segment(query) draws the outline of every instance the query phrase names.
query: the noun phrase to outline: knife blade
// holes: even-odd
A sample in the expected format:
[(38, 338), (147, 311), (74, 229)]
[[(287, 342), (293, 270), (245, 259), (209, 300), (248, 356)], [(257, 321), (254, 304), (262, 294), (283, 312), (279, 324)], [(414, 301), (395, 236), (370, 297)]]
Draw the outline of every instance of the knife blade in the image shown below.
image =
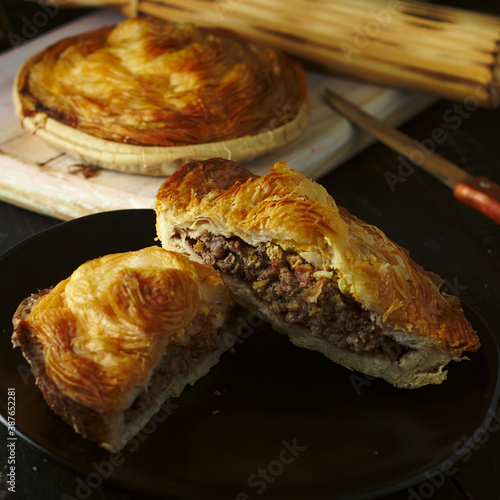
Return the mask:
[[(434, 152), (424, 153), (419, 149), (415, 140), (398, 130), (384, 123), (330, 89), (325, 88), (325, 98), (328, 104), (336, 111), (370, 133), (393, 150), (402, 154), (412, 162), (423, 168), (429, 173), (453, 190), (454, 197), (462, 203), (478, 211), (500, 224), (500, 185), (483, 176), (473, 176), (445, 158)], [(420, 154), (416, 155), (417, 150)]]

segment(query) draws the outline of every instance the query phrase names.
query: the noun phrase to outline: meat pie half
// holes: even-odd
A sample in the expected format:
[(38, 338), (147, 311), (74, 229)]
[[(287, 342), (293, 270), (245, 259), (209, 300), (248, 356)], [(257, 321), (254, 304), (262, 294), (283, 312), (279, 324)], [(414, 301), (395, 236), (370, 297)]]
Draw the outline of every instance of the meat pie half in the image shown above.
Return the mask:
[(187, 384), (193, 384), (217, 363), (222, 353), (234, 344), (235, 336), (230, 333), (231, 315), (237, 311), (227, 289), (220, 277), (211, 267), (192, 262), (185, 257), (154, 246), (138, 251), (108, 255), (83, 264), (68, 278), (49, 290), (44, 290), (25, 299), (15, 312), (13, 343), (21, 348), (35, 376), (36, 382), (49, 406), (78, 433), (110, 452), (119, 451), (149, 420), (168, 398), (179, 396)]
[(435, 274), (427, 272), (410, 258), (408, 252), (390, 240), (377, 228), (359, 220), (337, 205), (324, 188), (282, 163), (277, 163), (267, 176), (257, 177), (236, 162), (215, 158), (186, 164), (160, 186), (154, 207), (157, 215), (157, 232), (164, 248), (182, 252), (193, 259), (213, 266), (231, 289), (234, 298), (247, 308), (258, 311), (280, 332), (287, 334), (295, 345), (318, 351), (347, 368), (385, 379), (397, 387), (414, 388), (429, 384), (439, 384), (447, 377), (445, 367), (450, 361), (463, 359), (464, 352), (477, 350), (480, 345), (478, 337), (464, 315), (457, 298), (440, 292), (441, 279)]

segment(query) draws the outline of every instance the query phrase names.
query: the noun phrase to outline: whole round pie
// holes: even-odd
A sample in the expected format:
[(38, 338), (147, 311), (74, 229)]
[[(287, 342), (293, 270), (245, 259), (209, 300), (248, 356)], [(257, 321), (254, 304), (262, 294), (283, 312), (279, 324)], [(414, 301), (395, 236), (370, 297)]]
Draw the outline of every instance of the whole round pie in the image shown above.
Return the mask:
[(278, 50), (249, 41), (228, 30), (201, 27), (191, 24), (174, 24), (147, 17), (136, 17), (111, 26), (63, 39), (28, 60), (19, 71), (14, 87), (13, 96), (16, 112), (25, 128), (81, 162), (115, 170), (152, 175), (170, 174), (184, 161), (217, 156), (239, 161), (248, 160), (281, 147), (297, 138), (305, 129), (309, 120), (309, 103), (306, 77), (300, 64)]

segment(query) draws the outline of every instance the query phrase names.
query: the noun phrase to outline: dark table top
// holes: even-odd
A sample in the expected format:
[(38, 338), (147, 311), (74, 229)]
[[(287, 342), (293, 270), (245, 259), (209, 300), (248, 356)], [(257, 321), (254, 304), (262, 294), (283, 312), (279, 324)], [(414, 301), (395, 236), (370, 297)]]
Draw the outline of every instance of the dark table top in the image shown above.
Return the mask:
[[(500, 339), (500, 227), (486, 217), (455, 201), (450, 190), (426, 173), (416, 168), (413, 172), (402, 175), (397, 155), (382, 145), (376, 144), (321, 179), (338, 204), (346, 207), (358, 217), (381, 228), (388, 236), (409, 250), (413, 258), (424, 267), (441, 275), (452, 290), (481, 316), (496, 338)], [(500, 110), (477, 109), (468, 112), (447, 101), (440, 101), (401, 128), (419, 141), (432, 137), (433, 130), (440, 127), (446, 134), (446, 141), (434, 145), (436, 151), (475, 175), (481, 174), (500, 184)], [(492, 426), (490, 431), (468, 455), (458, 462), (455, 472), (443, 475), (443, 481), (428, 479), (410, 490), (406, 489), (387, 498), (395, 500), (426, 498), (438, 500), (500, 500), (500, 433)], [(17, 498), (40, 500), (62, 498), (88, 498), (81, 490), (77, 496), (78, 475), (65, 469), (21, 441), (17, 445)], [(61, 222), (0, 201), (0, 254), (32, 235)], [(0, 425), (0, 463), (5, 465), (0, 469), (1, 481), (0, 498), (4, 498), (6, 486), (6, 429)], [(448, 1), (447, 3), (500, 14), (500, 6), (497, 2)], [(104, 485), (92, 491), (92, 498), (111, 500), (132, 498), (125, 494)], [(392, 185), (388, 182), (388, 173), (399, 175), (400, 182)]]

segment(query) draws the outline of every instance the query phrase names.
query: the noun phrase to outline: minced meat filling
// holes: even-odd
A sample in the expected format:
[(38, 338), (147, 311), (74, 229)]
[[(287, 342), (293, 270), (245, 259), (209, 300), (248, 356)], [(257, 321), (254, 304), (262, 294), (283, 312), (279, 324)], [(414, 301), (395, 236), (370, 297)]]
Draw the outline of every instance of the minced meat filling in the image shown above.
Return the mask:
[(358, 302), (342, 294), (337, 287), (335, 276), (317, 269), (296, 253), (285, 251), (277, 245), (270, 243), (261, 243), (255, 247), (236, 237), (227, 238), (207, 233), (195, 239), (189, 240), (195, 250), (207, 264), (211, 265), (223, 275), (250, 283), (258, 296), (269, 305), (274, 312), (283, 316), (287, 322), (301, 324), (340, 348), (347, 349), (357, 353), (371, 353), (393, 360), (399, 359), (408, 349), (384, 335), (379, 327), (371, 320), (370, 315)]
[(178, 343), (170, 342), (163, 356), (152, 375), (147, 388), (138, 395), (131, 406), (125, 412), (125, 423), (129, 424), (142, 415), (144, 411), (152, 406), (160, 395), (164, 393), (173, 378), (179, 376), (186, 376), (191, 373), (204, 362), (206, 358), (220, 347), (221, 341), (221, 333), (225, 328), (213, 329), (211, 321), (207, 318), (200, 317), (196, 323), (191, 326), (186, 340)]

